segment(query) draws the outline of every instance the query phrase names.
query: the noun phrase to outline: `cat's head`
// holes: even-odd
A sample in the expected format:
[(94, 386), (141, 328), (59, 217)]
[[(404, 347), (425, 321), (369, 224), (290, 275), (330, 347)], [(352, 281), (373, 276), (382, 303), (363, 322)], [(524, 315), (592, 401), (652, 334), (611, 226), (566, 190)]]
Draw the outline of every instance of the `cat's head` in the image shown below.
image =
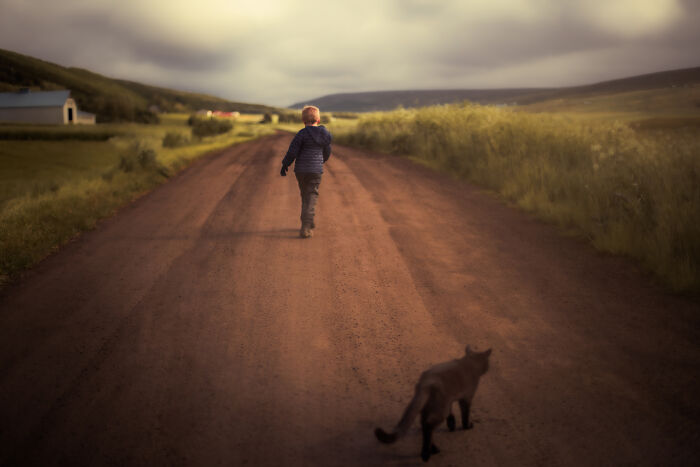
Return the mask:
[(489, 368), (489, 358), (492, 352), (491, 348), (485, 351), (481, 352), (476, 352), (472, 350), (468, 344), (465, 350), (466, 357), (475, 362), (476, 362), (481, 370), (481, 375), (487, 372)]

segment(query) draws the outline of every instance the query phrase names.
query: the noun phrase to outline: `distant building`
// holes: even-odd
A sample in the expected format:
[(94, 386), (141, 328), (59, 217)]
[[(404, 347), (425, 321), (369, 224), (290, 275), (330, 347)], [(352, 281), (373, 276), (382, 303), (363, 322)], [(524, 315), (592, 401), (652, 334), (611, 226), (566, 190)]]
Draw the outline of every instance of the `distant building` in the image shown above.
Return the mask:
[(77, 118), (76, 122), (77, 124), (81, 124), (94, 125), (96, 122), (96, 116), (95, 114), (78, 110), (77, 113)]
[(0, 93), (0, 121), (22, 123), (49, 124), (95, 124), (95, 115), (85, 112), (79, 112), (75, 102), (70, 96), (70, 90), (48, 91), (31, 91), (26, 88), (18, 92)]
[(220, 111), (216, 110), (214, 111), (205, 109), (201, 109), (196, 112), (197, 116), (211, 119), (212, 117), (223, 118), (232, 118), (234, 119), (240, 117), (240, 113), (236, 111), (230, 112)]
[(233, 119), (240, 117), (240, 113), (236, 111), (231, 112), (219, 111), (213, 111), (212, 114), (214, 117), (225, 118), (235, 118)]

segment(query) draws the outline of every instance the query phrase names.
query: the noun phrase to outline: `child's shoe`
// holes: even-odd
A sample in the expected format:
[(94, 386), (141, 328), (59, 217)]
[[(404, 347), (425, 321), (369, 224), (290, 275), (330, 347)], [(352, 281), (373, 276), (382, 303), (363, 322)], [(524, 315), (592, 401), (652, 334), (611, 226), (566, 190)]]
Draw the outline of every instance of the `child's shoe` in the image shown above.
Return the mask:
[(300, 237), (305, 238), (307, 238), (312, 237), (313, 233), (313, 231), (307, 225), (303, 225), (300, 231)]

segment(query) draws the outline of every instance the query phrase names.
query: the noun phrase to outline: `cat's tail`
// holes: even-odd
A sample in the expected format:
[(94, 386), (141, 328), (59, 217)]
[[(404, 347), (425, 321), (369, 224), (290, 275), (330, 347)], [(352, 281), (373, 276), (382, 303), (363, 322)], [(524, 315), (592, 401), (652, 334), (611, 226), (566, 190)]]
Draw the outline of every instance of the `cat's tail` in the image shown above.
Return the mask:
[(414, 397), (405, 410), (403, 415), (396, 427), (395, 431), (391, 433), (386, 433), (382, 428), (375, 428), (375, 435), (380, 442), (389, 444), (404, 436), (420, 411), (425, 405), (430, 395), (431, 389), (432, 388), (421, 385), (417, 385)]
[(397, 439), (397, 432), (389, 433), (385, 432), (383, 429), (379, 427), (375, 429), (375, 435), (380, 442), (388, 444), (394, 443)]

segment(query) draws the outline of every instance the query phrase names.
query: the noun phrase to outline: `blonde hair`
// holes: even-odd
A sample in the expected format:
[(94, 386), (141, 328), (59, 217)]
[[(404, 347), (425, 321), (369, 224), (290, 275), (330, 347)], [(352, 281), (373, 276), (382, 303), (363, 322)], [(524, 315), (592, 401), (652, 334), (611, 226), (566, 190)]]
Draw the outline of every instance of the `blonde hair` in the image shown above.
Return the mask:
[(303, 123), (308, 124), (312, 124), (320, 121), (320, 111), (318, 107), (312, 106), (305, 106), (302, 110), (302, 119)]

